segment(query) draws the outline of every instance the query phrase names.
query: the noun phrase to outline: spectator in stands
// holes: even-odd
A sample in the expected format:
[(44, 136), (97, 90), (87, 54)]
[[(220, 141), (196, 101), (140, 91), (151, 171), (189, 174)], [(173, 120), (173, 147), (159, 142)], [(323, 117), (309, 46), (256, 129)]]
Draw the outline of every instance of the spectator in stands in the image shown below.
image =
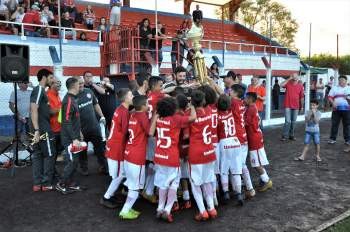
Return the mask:
[[(152, 38), (150, 41), (150, 49), (152, 49), (152, 55), (154, 60), (157, 60), (158, 64), (159, 68), (160, 67), (163, 60), (162, 47), (163, 39), (167, 38), (166, 37), (165, 33), (165, 29), (162, 24), (162, 23), (158, 21), (156, 26), (157, 27), (152, 29)], [(158, 52), (158, 57), (156, 57), (157, 55)]]
[(121, 1), (119, 0), (110, 0), (110, 5), (111, 9), (110, 14), (110, 30), (112, 30), (113, 26), (119, 27), (121, 20)]
[(279, 102), (280, 90), (280, 86), (278, 82), (278, 79), (275, 79), (275, 83), (272, 90), (272, 94), (274, 109), (277, 110), (279, 109)]
[(88, 5), (83, 14), (85, 25), (86, 23), (87, 29), (92, 30), (93, 30), (94, 26), (95, 18), (96, 20), (95, 14), (91, 6), (92, 5)]
[[(40, 8), (39, 8), (37, 3), (34, 3), (31, 8), (32, 10), (26, 13), (25, 14), (23, 18), (22, 23), (35, 24), (36, 24), (39, 26), (41, 26), (40, 14), (39, 12)], [(33, 26), (25, 25), (24, 27), (24, 31), (26, 36), (36, 37), (40, 37), (41, 36), (39, 32), (37, 31), (37, 27)]]
[(81, 32), (79, 38), (79, 40), (83, 41), (87, 41), (87, 36), (85, 32)]
[(144, 18), (141, 22), (139, 28), (140, 38), (141, 36), (140, 43), (140, 49), (141, 49), (140, 53), (141, 59), (143, 62), (142, 64), (141, 62), (141, 70), (143, 70), (146, 72), (148, 72), (150, 68), (150, 64), (144, 62), (148, 60), (146, 60), (146, 52), (150, 52), (144, 50), (149, 50), (149, 44), (150, 40), (152, 37), (152, 31), (150, 26), (150, 22), (148, 18)]
[[(75, 28), (75, 26), (74, 22), (70, 17), (70, 16), (69, 12), (65, 12), (61, 20), (61, 26), (67, 28), (70, 28), (67, 30), (66, 28), (65, 32), (66, 35), (72, 36), (73, 40), (76, 40), (76, 31), (73, 29), (71, 28)], [(63, 30), (61, 30), (62, 35), (63, 37)]]
[[(28, 82), (24, 82), (26, 83), (19, 83), (18, 86), (19, 87), (19, 91), (17, 91), (17, 106), (18, 112), (17, 116), (14, 115), (15, 118), (17, 118), (18, 126), (18, 132), (24, 135), (28, 132), (29, 132), (29, 121), (30, 101), (30, 96), (32, 91), (28, 89)], [(9, 101), (9, 107), (11, 111), (15, 114), (15, 98), (14, 91), (12, 91)]]
[(11, 15), (16, 11), (18, 6), (19, 6), (18, 1), (19, 0), (7, 0), (7, 4), (6, 4), (8, 8), (9, 12), (10, 16)]
[[(0, 16), (3, 16), (5, 19), (5, 21), (9, 21), (10, 17), (10, 13), (8, 8), (7, 5), (8, 0), (0, 0)], [(6, 24), (6, 27), (8, 27), (8, 24)]]
[[(42, 7), (44, 8), (43, 9), (41, 13), (41, 21), (43, 25), (48, 26), (56, 26), (55, 18), (54, 17), (53, 12), (49, 10), (49, 6), (47, 5), (46, 5)], [(51, 34), (51, 29), (48, 27), (46, 27), (44, 32), (46, 32), (48, 38)]]
[[(259, 83), (259, 78), (256, 76), (254, 76), (251, 80), (251, 82), (252, 84), (248, 86), (247, 92), (251, 92), (256, 93), (257, 96), (256, 105), (260, 119), (262, 120), (265, 118), (264, 111), (264, 103), (266, 96), (266, 90), (262, 83), (260, 86)], [(262, 129), (263, 129), (263, 125), (261, 120), (260, 127)]]
[(75, 0), (62, 0), (63, 8), (63, 12), (69, 12), (71, 18), (72, 17), (74, 20), (77, 12), (75, 5)]
[(177, 30), (176, 36), (172, 41), (171, 59), (172, 65), (172, 69), (174, 73), (177, 66), (182, 66), (184, 55), (185, 48), (186, 49), (188, 49), (188, 46), (185, 40), (184, 41), (185, 36), (185, 32), (181, 30)]
[[(24, 8), (20, 6), (18, 6), (16, 11), (11, 15), (11, 21), (13, 21), (17, 23), (22, 23), (24, 15), (25, 15), (24, 10)], [(22, 28), (20, 24), (14, 24), (12, 28), (13, 33), (16, 35), (17, 35), (22, 32)]]
[[(101, 40), (104, 41), (104, 36), (107, 31), (108, 34), (109, 30), (109, 27), (106, 21), (106, 19), (107, 18), (103, 17), (100, 19), (100, 23), (97, 28), (98, 31), (101, 31)], [(99, 40), (99, 38), (96, 39)]]
[(97, 98), (103, 114), (105, 116), (107, 128), (110, 129), (111, 124), (114, 112), (117, 106), (117, 104), (115, 94), (115, 86), (111, 83), (109, 78), (107, 77), (102, 78), (102, 79), (100, 84), (95, 84), (101, 88), (98, 88), (95, 87), (92, 89)]
[(193, 22), (198, 26), (200, 26), (202, 23), (203, 18), (203, 14), (199, 7), (199, 5), (196, 5), (196, 10), (194, 10), (192, 14), (193, 18)]
[(291, 140), (296, 140), (294, 136), (295, 123), (298, 115), (299, 109), (301, 110), (303, 109), (304, 91), (303, 85), (298, 81), (299, 78), (297, 73), (295, 73), (286, 80), (281, 83), (281, 87), (285, 89), (285, 97), (284, 101), (285, 113), (285, 122), (283, 130), (283, 134), (281, 140), (285, 142), (288, 138)]

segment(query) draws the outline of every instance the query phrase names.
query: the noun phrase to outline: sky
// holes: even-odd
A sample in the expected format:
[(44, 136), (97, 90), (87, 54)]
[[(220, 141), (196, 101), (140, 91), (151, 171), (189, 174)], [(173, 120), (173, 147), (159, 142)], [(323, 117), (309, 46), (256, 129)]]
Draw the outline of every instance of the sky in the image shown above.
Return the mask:
[[(309, 33), (310, 23), (312, 23), (312, 39), (311, 54), (329, 53), (335, 55), (336, 53), (336, 35), (339, 34), (339, 54), (342, 55), (350, 54), (350, 0), (274, 0), (286, 6), (291, 11), (292, 15), (297, 21), (299, 25), (299, 30), (295, 38), (296, 46), (300, 51), (302, 56), (308, 55), (309, 51)], [(173, 0), (158, 0), (158, 10), (175, 13), (182, 13), (183, 7), (182, 1), (176, 2)], [(146, 9), (155, 9), (155, 0), (131, 0), (131, 7), (134, 7)], [(205, 17), (215, 18), (215, 8), (210, 6), (201, 5), (201, 8), (204, 13)], [(97, 2), (109, 2), (109, 0), (94, 0)], [(192, 4), (192, 8), (194, 8), (196, 4)]]

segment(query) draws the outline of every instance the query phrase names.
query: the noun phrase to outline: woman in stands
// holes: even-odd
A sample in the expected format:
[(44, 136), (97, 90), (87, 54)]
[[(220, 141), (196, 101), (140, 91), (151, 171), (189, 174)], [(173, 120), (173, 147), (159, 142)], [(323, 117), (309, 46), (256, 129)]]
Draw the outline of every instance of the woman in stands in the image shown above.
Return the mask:
[(83, 15), (85, 23), (87, 27), (87, 29), (92, 30), (93, 30), (94, 26), (95, 18), (95, 14), (91, 6), (92, 5), (88, 5)]
[[(106, 31), (108, 33), (110, 29), (109, 25), (108, 25), (105, 17), (103, 17), (100, 19), (100, 23), (97, 28), (98, 31), (101, 31), (101, 36), (103, 42), (104, 40), (104, 35)], [(98, 38), (97, 39), (98, 41)]]
[(150, 64), (146, 63), (145, 64), (146, 58), (144, 57), (148, 54), (145, 53), (149, 53), (149, 46), (150, 40), (152, 37), (152, 31), (150, 25), (150, 21), (148, 18), (144, 18), (139, 25), (140, 37), (140, 53), (141, 59), (143, 62), (141, 63), (141, 67), (144, 71), (145, 70), (151, 69)]

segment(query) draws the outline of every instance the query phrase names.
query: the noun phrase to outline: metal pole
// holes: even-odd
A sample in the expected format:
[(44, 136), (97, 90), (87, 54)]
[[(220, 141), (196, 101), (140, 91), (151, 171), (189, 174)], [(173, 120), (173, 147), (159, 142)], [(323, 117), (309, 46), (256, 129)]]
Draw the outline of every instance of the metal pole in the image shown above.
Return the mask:
[[(309, 65), (306, 71), (306, 81), (305, 85), (306, 89), (305, 90), (306, 94), (305, 95), (305, 114), (310, 108), (310, 90), (311, 76), (311, 72), (310, 67), (311, 66)], [(312, 32), (312, 25), (310, 22), (309, 40), (309, 55), (308, 59), (309, 63), (310, 64), (311, 56), (311, 50)]]
[(61, 27), (61, 0), (58, 0), (58, 18), (59, 34), (59, 54), (60, 62), (62, 65), (62, 42)]
[(222, 17), (221, 27), (222, 25), (222, 33), (221, 31), (222, 35), (222, 60), (223, 70), (225, 70), (225, 47), (226, 49), (225, 44), (224, 29), (224, 8), (222, 5), (221, 9), (222, 13), (221, 17)]
[(338, 77), (339, 79), (339, 34), (337, 34), (337, 42), (336, 40), (337, 46), (336, 44), (337, 48), (337, 54), (336, 63), (336, 67), (334, 75), (334, 84), (335, 86), (338, 85), (339, 81)]
[(270, 30), (270, 48), (269, 61), (269, 65), (266, 70), (266, 86), (265, 111), (265, 121), (270, 120), (271, 116), (271, 88), (272, 70), (272, 66), (271, 59), (272, 61), (271, 53), (271, 49), (272, 41), (271, 43), (272, 37), (272, 17), (270, 17), (270, 26), (269, 24)]

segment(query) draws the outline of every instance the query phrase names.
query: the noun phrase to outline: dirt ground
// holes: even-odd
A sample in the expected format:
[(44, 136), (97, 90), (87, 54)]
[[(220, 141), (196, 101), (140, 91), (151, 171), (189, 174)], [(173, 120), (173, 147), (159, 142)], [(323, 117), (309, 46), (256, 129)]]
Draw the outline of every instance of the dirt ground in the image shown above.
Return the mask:
[[(274, 186), (272, 190), (265, 193), (261, 193), (240, 208), (231, 204), (219, 207), (219, 217), (215, 220), (202, 223), (194, 222), (193, 217), (195, 213), (194, 209), (179, 212), (174, 215), (175, 223), (169, 224), (157, 221), (154, 216), (156, 207), (139, 199), (135, 207), (142, 212), (140, 219), (133, 221), (121, 221), (116, 217), (120, 209), (110, 210), (102, 207), (99, 203), (99, 199), (102, 195), (109, 181), (107, 177), (98, 175), (96, 169), (96, 161), (95, 157), (90, 157), (90, 174), (87, 178), (76, 174), (82, 184), (89, 186), (86, 191), (64, 196), (57, 192), (43, 193), (32, 193), (31, 188), (31, 167), (15, 169), (15, 177), (11, 177), (9, 171), (0, 170), (0, 221), (0, 232), (53, 231), (147, 231), (221, 231), (306, 231), (346, 211), (350, 202), (350, 179), (347, 171), (350, 165), (350, 155), (343, 152), (344, 146), (343, 139), (339, 138), (337, 144), (328, 146), (327, 142), (330, 125), (330, 120), (324, 120), (321, 124), (321, 155), (324, 161), (318, 166), (311, 155), (304, 163), (293, 161), (293, 157), (300, 153), (303, 145), (304, 124), (297, 124), (297, 141), (291, 142), (280, 142), (281, 127), (270, 128), (265, 130), (265, 147), (271, 164), (267, 169), (273, 181)], [(255, 172), (250, 172), (256, 182), (258, 177)]]

